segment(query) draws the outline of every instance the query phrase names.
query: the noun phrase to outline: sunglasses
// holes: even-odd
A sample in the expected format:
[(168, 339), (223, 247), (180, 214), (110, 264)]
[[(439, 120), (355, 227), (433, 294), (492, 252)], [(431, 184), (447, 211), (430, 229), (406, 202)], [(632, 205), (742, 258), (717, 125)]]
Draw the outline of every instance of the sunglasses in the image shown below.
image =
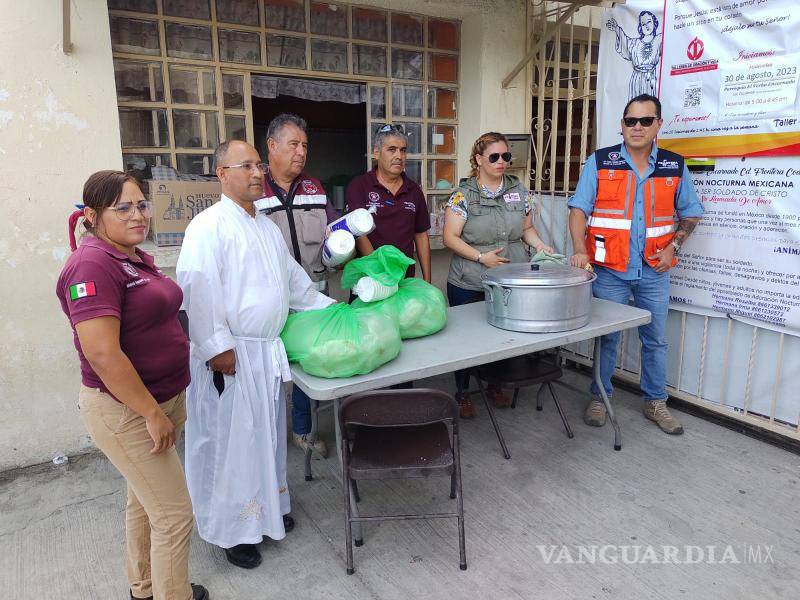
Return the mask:
[(512, 154), (509, 152), (502, 153), (493, 153), (487, 156), (490, 163), (496, 163), (501, 158), (506, 163), (510, 163), (512, 159)]
[(650, 127), (658, 117), (650, 116), (646, 117), (624, 117), (623, 122), (626, 127), (631, 128), (635, 127), (638, 122), (644, 127)]
[(402, 125), (394, 124), (387, 124), (382, 127), (377, 131), (380, 133), (385, 133), (392, 132), (401, 134), (405, 133)]

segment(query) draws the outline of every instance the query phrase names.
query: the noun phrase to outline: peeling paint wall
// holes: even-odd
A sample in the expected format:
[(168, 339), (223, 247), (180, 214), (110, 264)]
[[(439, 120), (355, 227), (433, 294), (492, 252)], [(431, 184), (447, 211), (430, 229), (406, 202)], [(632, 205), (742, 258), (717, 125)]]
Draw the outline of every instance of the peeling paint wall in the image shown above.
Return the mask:
[[(71, 0), (73, 53), (63, 55), (60, 5), (49, 0), (28, 0), (24, 2), (3, 2), (4, 13), (0, 25), (0, 212), (0, 424), (0, 470), (50, 460), (55, 452), (77, 453), (91, 445), (79, 419), (76, 403), (80, 377), (70, 329), (54, 294), (56, 280), (68, 253), (66, 221), (74, 203), (79, 202), (84, 181), (93, 171), (122, 166), (106, 0)], [(524, 69), (506, 91), (499, 84), (525, 53), (525, 0), (359, 0), (363, 4), (462, 20), (461, 86), (458, 143), (458, 174), (466, 176), (472, 141), (487, 129), (516, 133), (526, 131), (527, 81)]]
[(76, 404), (79, 379), (77, 359), (69, 327), (55, 296), (55, 282), (69, 252), (66, 221), (74, 203), (80, 202), (83, 183), (90, 172), (103, 168), (121, 168), (120, 143), (107, 11), (103, 0), (72, 0), (73, 53), (67, 56), (61, 51), (62, 23), (60, 4), (49, 0), (30, 0), (23, 2), (3, 2), (3, 17), (0, 21), (0, 227), (0, 443), (0, 469), (47, 461), (58, 451), (79, 452), (90, 444), (80, 421)]

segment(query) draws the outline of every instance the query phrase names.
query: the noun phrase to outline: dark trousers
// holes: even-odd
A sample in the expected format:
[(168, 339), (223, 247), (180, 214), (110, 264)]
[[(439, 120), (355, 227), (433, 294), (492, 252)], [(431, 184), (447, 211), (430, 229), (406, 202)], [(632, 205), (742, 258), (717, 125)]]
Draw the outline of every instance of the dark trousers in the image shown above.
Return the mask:
[[(447, 282), (447, 297), (450, 306), (457, 306), (472, 303), (485, 301), (485, 295), (483, 291), (477, 291), (465, 289)], [(469, 372), (466, 370), (458, 370), (454, 372), (457, 392), (462, 393), (469, 388)]]

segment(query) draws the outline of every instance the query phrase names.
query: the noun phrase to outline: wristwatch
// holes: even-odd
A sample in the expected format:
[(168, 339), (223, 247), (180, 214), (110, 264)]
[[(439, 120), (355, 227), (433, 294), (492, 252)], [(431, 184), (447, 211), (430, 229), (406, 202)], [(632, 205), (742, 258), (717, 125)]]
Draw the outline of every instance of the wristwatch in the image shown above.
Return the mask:
[(476, 256), (475, 262), (480, 263), (483, 253), (481, 252), (480, 251), (477, 257)]
[(681, 248), (681, 245), (675, 241), (673, 239), (670, 244), (674, 249), (674, 253), (677, 254), (678, 254)]

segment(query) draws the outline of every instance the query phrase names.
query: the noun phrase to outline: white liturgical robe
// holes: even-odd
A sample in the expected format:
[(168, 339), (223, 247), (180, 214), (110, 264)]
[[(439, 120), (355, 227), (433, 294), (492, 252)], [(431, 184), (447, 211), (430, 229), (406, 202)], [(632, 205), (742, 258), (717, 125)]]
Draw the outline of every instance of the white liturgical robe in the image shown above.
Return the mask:
[[(282, 516), (291, 510), (286, 476), (286, 404), (282, 383), (291, 379), (285, 350), (279, 335), (291, 310), (322, 309), (333, 301), (317, 291), (306, 273), (292, 258), (277, 226), (261, 213), (254, 218), (224, 194), (219, 202), (198, 214), (188, 226), (176, 268), (189, 321), (191, 383), (188, 389), (186, 436), (186, 475), (200, 537), (225, 549), (238, 544), (259, 544), (265, 535), (277, 540), (285, 536)], [(220, 395), (206, 364), (210, 359), (230, 349), (236, 350), (236, 374), (224, 377), (224, 389)]]

